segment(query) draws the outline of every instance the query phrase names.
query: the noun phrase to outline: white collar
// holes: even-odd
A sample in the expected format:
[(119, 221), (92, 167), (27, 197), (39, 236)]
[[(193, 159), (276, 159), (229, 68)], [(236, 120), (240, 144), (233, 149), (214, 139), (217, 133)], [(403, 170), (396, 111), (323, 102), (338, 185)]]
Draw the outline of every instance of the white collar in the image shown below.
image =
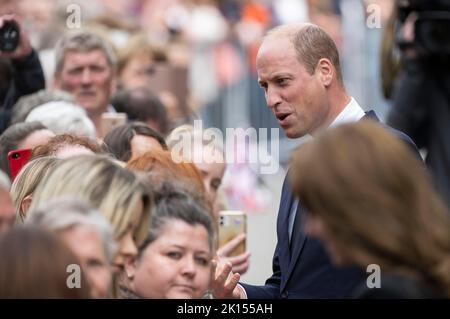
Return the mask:
[(117, 113), (117, 112), (113, 105), (109, 104), (108, 104), (107, 108), (106, 113)]
[(350, 101), (341, 112), (334, 120), (329, 127), (329, 128), (334, 127), (341, 124), (352, 122), (356, 122), (360, 120), (365, 114), (364, 110), (362, 109), (356, 100), (355, 100), (352, 96)]

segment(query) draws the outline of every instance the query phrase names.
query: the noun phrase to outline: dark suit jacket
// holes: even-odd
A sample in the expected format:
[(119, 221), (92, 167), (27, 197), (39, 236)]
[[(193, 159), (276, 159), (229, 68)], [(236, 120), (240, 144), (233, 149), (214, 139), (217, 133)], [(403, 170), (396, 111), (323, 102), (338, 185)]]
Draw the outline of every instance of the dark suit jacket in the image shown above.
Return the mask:
[[(299, 241), (293, 244), (292, 259), (289, 245), (288, 222), (292, 206), (295, 200), (287, 180), (285, 179), (282, 190), (279, 212), (277, 222), (277, 243), (273, 259), (273, 274), (266, 282), (264, 286), (257, 286), (241, 284), (246, 291), (248, 298), (253, 299), (301, 298), (343, 298), (350, 297), (352, 290), (367, 277), (365, 270), (354, 267), (338, 268), (332, 265), (321, 243), (315, 239), (306, 237), (302, 229), (299, 237)], [(420, 159), (417, 148), (411, 139), (405, 134), (386, 126), (388, 130), (407, 143)], [(366, 112), (365, 118), (378, 119), (373, 111)], [(301, 202), (298, 204), (297, 214), (302, 214)]]
[(363, 282), (352, 292), (351, 297), (354, 299), (420, 299), (441, 298), (445, 298), (445, 296), (441, 296), (437, 294), (428, 286), (419, 280), (403, 274), (387, 273), (381, 272), (380, 283), (380, 288), (368, 288), (366, 281)]

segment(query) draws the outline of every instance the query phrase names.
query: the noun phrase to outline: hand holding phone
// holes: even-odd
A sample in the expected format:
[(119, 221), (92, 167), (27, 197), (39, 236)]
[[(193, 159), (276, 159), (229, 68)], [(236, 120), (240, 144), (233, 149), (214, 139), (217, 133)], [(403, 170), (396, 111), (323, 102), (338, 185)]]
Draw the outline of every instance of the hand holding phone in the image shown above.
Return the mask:
[(32, 149), (17, 149), (19, 150), (14, 150), (9, 152), (7, 157), (9, 165), (11, 181), (14, 181), (15, 177), (17, 176), (21, 169), (28, 161), (31, 155)]
[(236, 243), (236, 247), (230, 251), (227, 255), (228, 257), (242, 255), (246, 250), (246, 242), (245, 238), (246, 232), (246, 213), (239, 211), (221, 211), (219, 216), (219, 248), (234, 240)]

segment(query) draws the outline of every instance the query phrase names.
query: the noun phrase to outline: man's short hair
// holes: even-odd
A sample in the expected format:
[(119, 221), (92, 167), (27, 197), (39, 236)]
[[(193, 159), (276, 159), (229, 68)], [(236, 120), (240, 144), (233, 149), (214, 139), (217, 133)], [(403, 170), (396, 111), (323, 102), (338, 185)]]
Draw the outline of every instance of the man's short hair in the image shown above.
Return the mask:
[(55, 74), (60, 73), (64, 64), (65, 54), (70, 51), (81, 52), (88, 52), (99, 49), (103, 52), (111, 69), (115, 70), (117, 61), (116, 60), (116, 56), (112, 45), (106, 40), (99, 35), (95, 33), (87, 31), (81, 31), (83, 32), (69, 33), (67, 34), (58, 41), (55, 47), (55, 55), (56, 61)]
[(334, 41), (323, 29), (316, 25), (312, 24), (306, 24), (302, 26), (292, 25), (284, 25), (274, 28), (268, 33), (268, 37), (280, 35), (288, 36), (294, 47), (297, 53), (298, 60), (303, 64), (308, 72), (312, 75), (320, 59), (325, 58), (331, 61), (336, 71), (336, 77), (341, 85), (343, 85), (343, 81), (338, 50)]

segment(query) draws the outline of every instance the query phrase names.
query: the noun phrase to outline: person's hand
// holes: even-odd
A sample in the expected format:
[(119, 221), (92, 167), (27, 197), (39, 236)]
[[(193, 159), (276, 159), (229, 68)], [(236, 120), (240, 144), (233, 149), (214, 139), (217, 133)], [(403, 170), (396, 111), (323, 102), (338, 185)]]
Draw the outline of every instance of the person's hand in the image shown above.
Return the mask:
[(28, 36), (23, 27), (23, 25), (18, 17), (13, 14), (5, 15), (0, 17), (0, 28), (2, 28), (5, 23), (9, 21), (15, 21), (19, 26), (20, 31), (20, 35), (19, 42), (17, 47), (14, 51), (10, 52), (4, 52), (0, 51), (0, 57), (3, 57), (13, 59), (21, 59), (26, 57), (30, 55), (32, 51), (32, 47)]
[(212, 272), (214, 277), (212, 281), (211, 287), (211, 291), (213, 296), (218, 299), (244, 299), (245, 296), (242, 290), (237, 284), (239, 282), (240, 276), (239, 274), (233, 274), (231, 270), (232, 266), (231, 263), (227, 262), (223, 263), (219, 261), (214, 259), (212, 262)]
[(230, 262), (232, 265), (232, 269), (233, 273), (245, 274), (249, 268), (250, 260), (249, 262), (250, 252), (246, 252), (237, 256), (228, 257), (230, 253), (244, 241), (246, 237), (245, 234), (240, 234), (227, 243), (217, 250), (217, 255), (221, 261), (226, 262)]

